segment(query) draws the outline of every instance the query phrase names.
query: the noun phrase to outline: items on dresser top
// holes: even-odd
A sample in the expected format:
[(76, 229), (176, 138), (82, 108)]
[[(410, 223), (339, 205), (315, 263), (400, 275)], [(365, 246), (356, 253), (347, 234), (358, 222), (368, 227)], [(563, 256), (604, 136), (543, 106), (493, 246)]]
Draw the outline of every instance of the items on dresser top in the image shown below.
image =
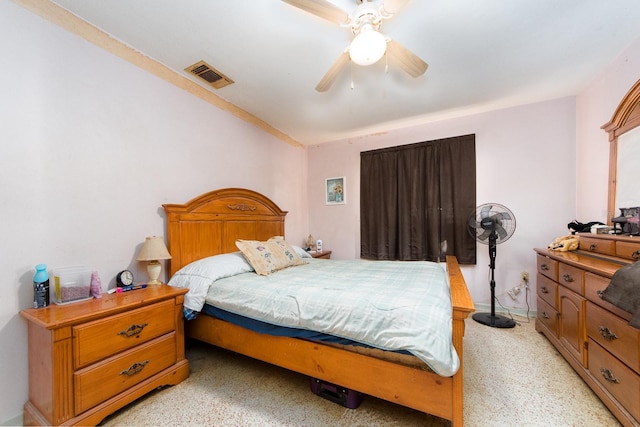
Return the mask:
[(40, 308), (48, 306), (50, 301), (49, 280), (49, 276), (47, 270), (46, 271), (47, 265), (45, 264), (39, 264), (35, 266), (35, 272), (33, 280), (34, 296), (34, 308)]
[(142, 262), (148, 262), (147, 267), (148, 280), (147, 285), (159, 285), (163, 283), (159, 280), (162, 267), (160, 261), (171, 259), (171, 256), (166, 246), (162, 237), (158, 236), (146, 237), (145, 241), (136, 258), (137, 261)]
[(91, 271), (88, 267), (82, 266), (75, 266), (71, 267), (53, 268), (54, 290), (51, 300), (57, 304), (64, 304), (70, 302), (86, 300), (92, 298), (91, 293)]
[(612, 220), (614, 224), (614, 229), (618, 232), (615, 226), (619, 225), (621, 229), (620, 229), (619, 233), (626, 233), (634, 235), (638, 235), (640, 231), (639, 229), (640, 217), (640, 207), (633, 207), (631, 208), (620, 208), (620, 215)]
[(567, 225), (568, 228), (571, 232), (571, 234), (579, 233), (590, 232), (592, 226), (597, 225), (605, 225), (601, 222), (597, 221), (593, 221), (586, 223), (582, 223), (576, 220), (573, 221)]
[(574, 235), (565, 235), (567, 236), (562, 236), (555, 239), (552, 243), (548, 245), (548, 249), (556, 251), (571, 251), (579, 249), (579, 238)]

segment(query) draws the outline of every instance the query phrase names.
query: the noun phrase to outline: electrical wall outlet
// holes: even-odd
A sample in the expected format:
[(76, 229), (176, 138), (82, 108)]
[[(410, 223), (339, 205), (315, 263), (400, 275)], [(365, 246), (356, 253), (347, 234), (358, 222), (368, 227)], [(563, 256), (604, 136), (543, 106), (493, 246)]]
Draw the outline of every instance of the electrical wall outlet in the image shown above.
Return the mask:
[(528, 283), (529, 279), (529, 273), (526, 271), (522, 271), (521, 274), (521, 282)]

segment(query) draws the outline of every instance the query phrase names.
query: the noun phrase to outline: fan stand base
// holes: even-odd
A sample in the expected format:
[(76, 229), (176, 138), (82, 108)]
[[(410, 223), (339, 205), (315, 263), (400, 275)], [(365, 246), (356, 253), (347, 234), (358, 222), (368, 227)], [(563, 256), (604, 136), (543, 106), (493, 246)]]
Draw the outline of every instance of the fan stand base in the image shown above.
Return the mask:
[(490, 313), (477, 313), (472, 315), (472, 317), (475, 321), (488, 326), (499, 328), (512, 328), (516, 325), (515, 321), (511, 319), (501, 315), (493, 315)]

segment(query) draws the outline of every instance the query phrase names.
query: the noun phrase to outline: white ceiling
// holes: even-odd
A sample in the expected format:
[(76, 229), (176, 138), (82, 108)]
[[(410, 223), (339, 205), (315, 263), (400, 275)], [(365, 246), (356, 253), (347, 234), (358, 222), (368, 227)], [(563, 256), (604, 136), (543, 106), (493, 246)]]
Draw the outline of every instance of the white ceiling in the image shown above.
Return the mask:
[[(381, 32), (405, 46), (429, 64), (429, 70), (415, 80), (391, 65), (385, 74), (384, 59), (369, 68), (348, 64), (328, 92), (318, 93), (313, 89), (351, 40), (351, 31), (277, 0), (53, 0), (58, 4), (126, 44), (185, 76), (184, 68), (202, 59), (235, 81), (233, 85), (211, 91), (303, 144), (313, 144), (369, 134), (437, 119), (578, 94), (635, 40), (640, 37), (640, 3), (636, 0), (412, 0), (393, 18), (383, 22)], [(356, 0), (329, 0), (350, 13), (356, 6)]]

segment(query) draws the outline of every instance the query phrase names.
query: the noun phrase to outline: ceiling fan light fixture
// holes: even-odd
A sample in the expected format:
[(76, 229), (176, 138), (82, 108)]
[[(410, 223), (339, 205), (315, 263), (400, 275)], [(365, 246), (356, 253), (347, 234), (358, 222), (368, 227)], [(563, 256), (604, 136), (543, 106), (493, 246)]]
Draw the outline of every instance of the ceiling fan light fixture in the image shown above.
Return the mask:
[(371, 24), (364, 24), (357, 35), (350, 44), (349, 51), (351, 60), (358, 65), (365, 66), (373, 64), (380, 60), (385, 53), (387, 43), (384, 35), (374, 29)]

